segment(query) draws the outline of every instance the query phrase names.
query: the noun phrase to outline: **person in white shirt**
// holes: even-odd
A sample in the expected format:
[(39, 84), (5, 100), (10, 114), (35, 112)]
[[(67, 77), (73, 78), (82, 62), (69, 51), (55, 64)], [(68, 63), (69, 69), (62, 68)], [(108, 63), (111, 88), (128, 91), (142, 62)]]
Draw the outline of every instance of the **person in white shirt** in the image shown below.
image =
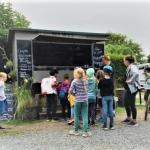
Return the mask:
[[(5, 91), (4, 92), (5, 86), (5, 82), (7, 79), (7, 74), (3, 72), (0, 72), (0, 114), (3, 114), (8, 112), (8, 105), (6, 100)], [(4, 128), (0, 126), (0, 129), (4, 129)]]
[(56, 77), (58, 73), (59, 72), (55, 69), (52, 69), (50, 72), (50, 76), (42, 79), (41, 86), (42, 94), (47, 96), (47, 118), (48, 120), (46, 121), (49, 121), (53, 119), (55, 120), (57, 119), (56, 117), (57, 101), (57, 89), (56, 89), (58, 85), (56, 78)]

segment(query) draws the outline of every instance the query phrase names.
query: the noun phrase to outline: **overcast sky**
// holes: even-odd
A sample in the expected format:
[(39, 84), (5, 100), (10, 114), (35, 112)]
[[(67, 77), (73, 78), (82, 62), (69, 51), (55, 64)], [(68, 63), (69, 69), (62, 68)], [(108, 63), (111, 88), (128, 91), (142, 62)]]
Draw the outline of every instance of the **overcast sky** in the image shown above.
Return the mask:
[(118, 1), (116, 0), (91, 0), (91, 2), (87, 0), (46, 0), (2, 0), (0, 1), (10, 2), (13, 4), (13, 8), (18, 11), (25, 15), (31, 23), (30, 27), (39, 29), (60, 30), (70, 31), (93, 32), (103, 33), (110, 32), (119, 32), (126, 35), (130, 38), (139, 43), (142, 47), (147, 55), (150, 54), (150, 2), (147, 0), (135, 0)]

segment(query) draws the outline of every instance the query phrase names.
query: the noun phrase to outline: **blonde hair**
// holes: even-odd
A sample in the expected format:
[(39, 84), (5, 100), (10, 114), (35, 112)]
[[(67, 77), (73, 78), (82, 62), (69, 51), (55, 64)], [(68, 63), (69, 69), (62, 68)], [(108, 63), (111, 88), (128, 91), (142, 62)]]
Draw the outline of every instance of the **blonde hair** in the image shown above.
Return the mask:
[(7, 78), (7, 74), (3, 72), (0, 72), (0, 77), (4, 77)]
[(73, 74), (75, 79), (85, 79), (86, 75), (85, 77), (85, 72), (82, 68), (78, 67), (80, 68), (75, 68)]
[(105, 55), (102, 57), (104, 60), (110, 61), (111, 60), (110, 57), (111, 56)]

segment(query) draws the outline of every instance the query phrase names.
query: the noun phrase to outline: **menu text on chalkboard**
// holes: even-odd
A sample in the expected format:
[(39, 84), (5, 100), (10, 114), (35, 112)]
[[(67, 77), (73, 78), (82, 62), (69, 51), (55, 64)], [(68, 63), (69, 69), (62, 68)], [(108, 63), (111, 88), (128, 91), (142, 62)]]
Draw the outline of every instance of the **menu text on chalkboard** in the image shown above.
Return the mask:
[(103, 63), (102, 65), (102, 58), (104, 54), (104, 43), (102, 43), (96, 44), (98, 43), (92, 45), (93, 59), (93, 67), (98, 69), (102, 67)]
[(32, 62), (31, 47), (31, 41), (27, 40), (17, 40), (17, 49), (18, 65), (18, 85), (22, 85), (21, 84), (24, 79), (28, 79), (32, 77)]

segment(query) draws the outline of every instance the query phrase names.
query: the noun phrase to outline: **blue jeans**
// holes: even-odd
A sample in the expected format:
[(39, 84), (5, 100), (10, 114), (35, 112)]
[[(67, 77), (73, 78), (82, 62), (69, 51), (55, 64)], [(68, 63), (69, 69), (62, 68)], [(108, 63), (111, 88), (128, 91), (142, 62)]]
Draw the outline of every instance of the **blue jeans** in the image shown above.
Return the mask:
[(104, 125), (107, 125), (107, 117), (111, 118), (110, 119), (110, 125), (113, 126), (114, 121), (113, 117), (114, 119), (113, 106), (113, 96), (103, 96), (102, 99), (102, 103), (103, 115)]
[(6, 99), (2, 101), (0, 101), (0, 114), (7, 113), (8, 113), (8, 104)]
[(71, 119), (75, 118), (74, 117), (74, 106), (72, 106), (71, 109)]

